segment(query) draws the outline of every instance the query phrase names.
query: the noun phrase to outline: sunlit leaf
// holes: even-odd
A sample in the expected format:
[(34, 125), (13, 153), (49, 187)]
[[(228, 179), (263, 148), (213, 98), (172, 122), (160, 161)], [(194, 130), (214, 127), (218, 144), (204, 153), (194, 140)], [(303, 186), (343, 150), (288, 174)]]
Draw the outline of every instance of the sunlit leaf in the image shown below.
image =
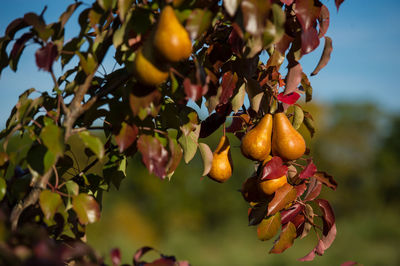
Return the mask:
[(76, 2), (76, 3), (69, 5), (64, 13), (60, 16), (59, 20), (61, 23), (61, 28), (63, 28), (69, 19), (72, 15), (75, 10), (80, 6), (81, 2)]
[(301, 53), (304, 55), (309, 53), (316, 49), (319, 45), (320, 41), (318, 37), (318, 33), (316, 29), (317, 28), (311, 27), (301, 33)]
[(186, 28), (190, 34), (191, 39), (193, 40), (197, 38), (207, 30), (211, 24), (212, 17), (213, 13), (211, 11), (204, 9), (200, 9), (199, 8), (192, 10), (192, 11), (187, 20)]
[(304, 201), (311, 201), (318, 197), (321, 191), (322, 187), (322, 183), (315, 178), (313, 176), (311, 179), (310, 177), (310, 182), (308, 185), (308, 189), (306, 194), (304, 198)]
[(80, 59), (80, 64), (86, 75), (88, 75), (92, 74), (95, 70), (97, 66), (97, 63), (93, 55), (94, 54), (88, 53), (86, 57), (81, 53), (80, 52), (76, 52)]
[(297, 102), (297, 101), (300, 97), (300, 95), (299, 94), (295, 92), (292, 92), (287, 94), (281, 93), (277, 95), (277, 100), (278, 100), (289, 105), (292, 105)]
[(283, 210), (281, 213), (281, 223), (284, 224), (288, 223), (290, 220), (293, 224), (293, 218), (295, 218), (304, 208), (302, 205), (297, 203), (297, 204), (292, 205), (291, 207), (286, 210)]
[(243, 105), (246, 93), (245, 88), (245, 83), (243, 83), (240, 87), (238, 91), (234, 97), (233, 97), (231, 101), (232, 107), (232, 109), (236, 114)]
[(73, 197), (72, 203), (73, 209), (76, 213), (78, 217), (80, 223), (85, 225), (90, 223), (94, 223), (100, 219), (100, 209), (99, 205), (95, 199), (91, 196), (87, 194), (83, 193)]
[(128, 11), (132, 4), (133, 0), (118, 0), (118, 6), (119, 16), (122, 22), (125, 20), (125, 17)]
[(260, 85), (257, 81), (253, 79), (249, 79), (246, 83), (246, 91), (248, 94), (249, 99), (251, 108), (256, 112), (258, 112), (260, 105), (262, 99), (264, 95), (264, 89), (263, 91)]
[(99, 137), (97, 137), (89, 133), (89, 131), (83, 131), (78, 133), (81, 139), (87, 148), (91, 149), (94, 154), (101, 160), (104, 156), (105, 151), (104, 150), (104, 146), (102, 142)]
[(310, 82), (306, 74), (303, 72), (302, 74), (301, 85), (303, 88), (305, 92), (306, 96), (306, 102), (308, 102), (312, 100), (312, 94), (313, 90), (311, 86)]
[(195, 132), (191, 131), (186, 137), (183, 133), (181, 136), (178, 140), (178, 141), (181, 146), (183, 150), (184, 156), (184, 160), (186, 164), (190, 162), (193, 158), (196, 153), (197, 149), (197, 144), (198, 136)]
[(53, 124), (52, 124), (45, 126), (42, 130), (40, 134), (41, 140), (42, 138), (43, 143), (48, 149), (50, 151), (55, 155), (57, 156), (61, 155), (64, 151), (64, 138), (63, 133), (61, 128)]
[(295, 92), (297, 88), (301, 81), (302, 75), (302, 68), (300, 64), (296, 64), (295, 66), (290, 67), (286, 78), (286, 83), (285, 94), (288, 94), (292, 92)]
[(329, 27), (330, 19), (329, 9), (324, 5), (322, 5), (320, 15), (318, 19), (319, 23), (319, 31), (318, 38), (322, 38), (326, 33)]
[(267, 162), (262, 171), (261, 180), (275, 179), (283, 176), (287, 174), (288, 168), (285, 164), (284, 166), (282, 159), (278, 156), (273, 156), (271, 160)]
[(97, 2), (103, 10), (107, 11), (107, 10), (111, 9), (113, 2), (113, 0), (97, 0)]
[(180, 145), (178, 144), (176, 139), (169, 138), (169, 150), (171, 154), (169, 164), (168, 162), (167, 169), (167, 175), (169, 175), (173, 173), (176, 169), (180, 163), (181, 159), (182, 159), (183, 151)]
[(338, 12), (339, 8), (344, 1), (345, 0), (335, 0), (335, 4)]
[(135, 141), (137, 137), (139, 129), (134, 125), (130, 125), (125, 122), (121, 123), (121, 128), (118, 134), (118, 135), (115, 136), (117, 144), (121, 153), (131, 146)]
[(303, 30), (307, 30), (314, 26), (316, 23), (317, 18), (319, 17), (320, 11), (320, 6), (318, 6), (314, 0), (296, 0), (296, 6), (295, 10), (296, 16), (299, 20), (301, 25), (302, 25)]
[(1, 202), (6, 194), (7, 186), (6, 182), (4, 178), (0, 177), (0, 200)]
[(325, 172), (321, 171), (319, 171), (315, 173), (314, 177), (321, 182), (330, 188), (334, 190), (336, 190), (338, 184), (337, 183), (334, 179), (333, 176), (330, 175)]
[(203, 171), (202, 176), (206, 176), (209, 172), (211, 169), (213, 157), (213, 154), (211, 150), (207, 144), (203, 143), (199, 143), (199, 148), (203, 162)]
[(229, 15), (233, 17), (234, 16), (239, 5), (241, 1), (242, 0), (224, 0), (223, 3), (225, 9)]
[(293, 122), (292, 124), (293, 126), (296, 130), (299, 129), (299, 128), (303, 122), (304, 118), (304, 114), (302, 108), (297, 105), (294, 105), (294, 111)]
[(45, 216), (45, 218), (49, 220), (53, 219), (54, 216), (57, 211), (57, 210), (63, 203), (60, 195), (56, 193), (49, 190), (44, 190), (40, 193), (39, 198), (39, 204), (42, 211)]
[(326, 36), (325, 37), (325, 43), (323, 52), (321, 57), (316, 67), (312, 73), (311, 72), (311, 76), (312, 76), (316, 75), (319, 71), (327, 65), (330, 59), (331, 53), (333, 49), (332, 44), (332, 40), (330, 37)]
[(68, 180), (70, 181), (65, 182), (65, 184), (67, 191), (70, 196), (77, 196), (79, 193), (79, 185), (73, 181), (72, 180)]
[(273, 253), (277, 254), (281, 253), (287, 249), (287, 248), (291, 247), (297, 235), (296, 232), (296, 228), (290, 221), (283, 229), (280, 235), (278, 240), (275, 242), (273, 247), (270, 251), (269, 253)]
[(137, 149), (141, 152), (142, 156), (142, 160), (145, 165), (151, 174), (153, 173), (160, 178), (163, 179), (166, 177), (166, 169), (169, 159), (169, 154), (165, 147), (161, 143), (159, 139), (150, 135), (141, 134), (137, 142)]
[(263, 241), (268, 240), (272, 238), (278, 233), (279, 229), (281, 226), (281, 217), (279, 212), (276, 213), (276, 214), (272, 216), (267, 219), (263, 219), (257, 228), (257, 233), (258, 239)]
[(306, 179), (312, 177), (316, 173), (317, 169), (315, 165), (312, 160), (313, 159), (309, 159), (307, 160), (308, 164), (306, 166), (299, 175), (299, 178), (302, 179)]
[(268, 215), (272, 215), (279, 211), (283, 209), (289, 204), (295, 200), (297, 196), (297, 192), (295, 188), (289, 184), (287, 182), (286, 184), (279, 188), (275, 193), (274, 197), (270, 203), (268, 205)]

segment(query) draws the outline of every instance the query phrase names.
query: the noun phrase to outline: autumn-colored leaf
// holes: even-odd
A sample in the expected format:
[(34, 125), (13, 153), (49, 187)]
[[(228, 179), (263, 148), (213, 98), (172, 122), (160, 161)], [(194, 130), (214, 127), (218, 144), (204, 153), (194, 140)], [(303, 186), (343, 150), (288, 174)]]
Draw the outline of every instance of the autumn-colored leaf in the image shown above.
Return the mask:
[(281, 213), (281, 223), (284, 224), (288, 223), (290, 221), (298, 215), (304, 208), (303, 206), (298, 203), (296, 203), (286, 210), (283, 210)]
[(267, 213), (267, 202), (260, 202), (258, 203), (250, 209), (248, 220), (249, 220), (249, 224), (248, 225), (250, 226), (259, 224), (264, 218)]
[(288, 6), (292, 4), (294, 0), (280, 0), (282, 3), (288, 5)]
[(276, 213), (276, 214), (266, 219), (263, 219), (257, 228), (257, 233), (258, 239), (263, 241), (268, 240), (272, 238), (278, 233), (279, 229), (281, 226), (281, 217), (279, 212)]
[(301, 184), (295, 186), (295, 188), (297, 192), (297, 197), (299, 197), (303, 195), (307, 188), (307, 185), (305, 183), (301, 183)]
[(275, 192), (274, 197), (270, 203), (269, 201), (268, 208), (268, 215), (272, 215), (279, 211), (283, 209), (289, 204), (295, 200), (297, 196), (297, 192), (295, 188), (289, 184), (287, 183), (281, 187)]
[(320, 41), (318, 37), (318, 33), (316, 29), (317, 28), (312, 27), (308, 29), (303, 31), (301, 34), (301, 53), (304, 55), (309, 53), (316, 49), (319, 45)]
[(352, 266), (357, 265), (360, 263), (353, 261), (347, 261), (343, 263), (339, 266)]
[(73, 209), (76, 213), (78, 217), (80, 223), (85, 225), (89, 223), (93, 223), (99, 220), (100, 218), (100, 209), (99, 205), (95, 199), (91, 196), (87, 194), (83, 193), (73, 197), (72, 203)]
[(311, 178), (310, 179), (310, 183), (309, 183), (307, 192), (304, 198), (304, 201), (311, 201), (315, 199), (320, 194), (322, 186), (322, 183), (315, 178), (313, 177)]
[(323, 213), (324, 226), (323, 231), (324, 235), (327, 235), (332, 226), (335, 224), (335, 218), (333, 210), (328, 201), (324, 199), (316, 199), (316, 202), (322, 211)]
[(167, 170), (167, 175), (170, 176), (176, 169), (179, 165), (183, 155), (183, 151), (180, 145), (178, 144), (176, 139), (169, 138), (169, 151), (171, 155), (168, 163), (166, 168)]
[(145, 246), (141, 248), (136, 251), (134, 255), (133, 262), (134, 260), (134, 265), (136, 265), (140, 263), (140, 261), (141, 257), (145, 255), (148, 252), (154, 250), (152, 247)]
[(184, 91), (188, 99), (195, 101), (199, 100), (207, 91), (206, 88), (208, 87), (204, 86), (204, 87), (200, 84), (192, 84), (189, 78), (185, 78), (183, 83), (184, 89)]
[(301, 173), (299, 174), (299, 178), (302, 179), (306, 179), (312, 177), (316, 173), (317, 169), (315, 165), (312, 160), (313, 159), (308, 159), (307, 161), (308, 163)]
[(296, 91), (297, 88), (301, 81), (302, 77), (302, 68), (300, 64), (296, 64), (295, 66), (290, 67), (286, 78), (286, 83), (285, 94), (289, 94)]
[(288, 94), (281, 93), (277, 95), (277, 100), (278, 100), (284, 103), (291, 105), (297, 102), (297, 101), (300, 97), (300, 95), (299, 94), (295, 92), (292, 92)]
[(296, 4), (295, 13), (304, 31), (305, 31), (315, 26), (317, 18), (319, 17), (320, 13), (320, 8), (316, 3), (314, 0), (296, 0)]
[(7, 184), (4, 178), (2, 177), (0, 177), (0, 202), (1, 202), (6, 194), (7, 188)]
[(273, 247), (270, 251), (269, 253), (279, 254), (286, 250), (287, 248), (291, 247), (297, 235), (295, 226), (290, 222), (283, 228), (278, 240), (275, 242)]
[(152, 136), (142, 134), (139, 138), (137, 142), (137, 149), (141, 152), (142, 156), (142, 160), (145, 165), (151, 174), (153, 173), (160, 178), (164, 179), (166, 175), (166, 167), (168, 163), (169, 159), (169, 154), (165, 147), (161, 143), (157, 138)]
[(211, 150), (207, 144), (203, 143), (199, 143), (199, 148), (203, 162), (203, 171), (202, 176), (206, 176), (209, 172), (211, 169), (213, 157), (213, 154)]
[(35, 54), (36, 63), (39, 68), (49, 72), (52, 71), (52, 67), (53, 63), (58, 55), (58, 52), (57, 47), (54, 43), (50, 42), (47, 45), (37, 50)]
[(321, 171), (319, 171), (314, 174), (314, 176), (315, 178), (330, 188), (334, 190), (336, 190), (336, 189), (338, 185), (336, 181), (334, 180), (333, 176), (330, 175), (325, 172)]
[(269, 162), (264, 166), (262, 171), (261, 180), (274, 179), (279, 178), (287, 174), (288, 168), (285, 164), (284, 166), (282, 159), (278, 156), (273, 156)]
[(133, 144), (137, 137), (138, 133), (138, 129), (136, 125), (130, 125), (125, 122), (121, 123), (121, 128), (119, 132), (115, 137), (118, 146), (121, 153), (131, 146)]
[(110, 255), (112, 263), (113, 266), (119, 266), (121, 263), (121, 252), (119, 248), (115, 248), (111, 250)]
[(242, 0), (224, 0), (223, 3), (225, 9), (230, 16), (233, 17), (236, 12), (237, 9), (241, 1)]
[(311, 72), (311, 76), (312, 76), (316, 75), (319, 71), (327, 65), (330, 59), (331, 53), (333, 49), (332, 44), (332, 40), (330, 37), (326, 36), (325, 37), (325, 43), (322, 55), (316, 67), (312, 73)]
[(221, 114), (217, 112), (213, 113), (211, 115), (201, 122), (200, 133), (199, 137), (201, 138), (205, 138), (209, 136), (218, 129), (221, 125), (225, 123), (226, 119), (226, 116)]
[(337, 10), (338, 12), (339, 8), (344, 1), (345, 0), (335, 0), (335, 4), (337, 8)]
[(150, 114), (153, 118), (157, 115), (161, 105), (160, 106), (162, 96), (160, 92), (157, 90), (153, 90), (152, 92), (144, 96), (140, 95), (136, 95), (132, 92), (129, 96), (129, 100), (130, 106), (134, 116), (138, 116), (141, 120), (144, 120)]
[(232, 107), (233, 112), (237, 113), (242, 106), (243, 106), (246, 94), (245, 88), (246, 84), (244, 82), (239, 88), (236, 94), (232, 99), (231, 101)]
[(45, 217), (45, 218), (49, 220), (53, 218), (58, 209), (63, 203), (60, 195), (56, 193), (49, 190), (44, 190), (40, 193), (39, 198), (39, 204), (42, 211)]
[(322, 5), (320, 15), (318, 19), (319, 23), (319, 31), (318, 38), (322, 38), (326, 33), (329, 27), (330, 19), (329, 9), (324, 5)]
[(301, 85), (304, 91), (305, 91), (306, 97), (306, 102), (308, 102), (312, 100), (312, 94), (313, 90), (311, 86), (310, 82), (306, 74), (303, 72), (302, 74)]
[(236, 84), (238, 80), (238, 77), (236, 73), (233, 73), (230, 71), (226, 72), (225, 72), (222, 77), (222, 81), (221, 85), (222, 87), (222, 91), (220, 97), (220, 102), (221, 104), (225, 104), (229, 101), (233, 94), (234, 89), (236, 88)]

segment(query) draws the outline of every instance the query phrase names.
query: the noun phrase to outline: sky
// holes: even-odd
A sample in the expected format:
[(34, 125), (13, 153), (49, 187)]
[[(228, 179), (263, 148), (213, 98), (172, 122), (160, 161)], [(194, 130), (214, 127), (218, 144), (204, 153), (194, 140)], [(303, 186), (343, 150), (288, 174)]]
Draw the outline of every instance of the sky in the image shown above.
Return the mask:
[[(333, 50), (330, 61), (326, 67), (320, 71), (318, 75), (309, 78), (313, 89), (313, 99), (321, 102), (332, 103), (337, 101), (360, 102), (366, 101), (377, 104), (381, 109), (394, 113), (400, 113), (400, 89), (396, 79), (400, 76), (400, 50), (400, 21), (397, 13), (400, 7), (400, 1), (396, 0), (379, 1), (345, 0), (337, 13), (333, 0), (321, 0), (330, 9), (330, 26), (326, 35), (333, 39)], [(17, 73), (7, 69), (3, 70), (0, 79), (0, 128), (4, 127), (5, 123), (12, 108), (18, 100), (18, 96), (24, 91), (32, 87), (40, 91), (52, 90), (52, 81), (50, 75), (43, 71), (38, 71), (34, 59), (34, 53), (38, 46), (28, 46), (21, 58)], [(7, 25), (16, 18), (21, 17), (28, 12), (34, 12), (40, 14), (46, 4), (48, 6), (44, 16), (47, 24), (56, 21), (65, 8), (74, 1), (70, 0), (15, 0), (11, 1), (1, 0), (2, 4), (0, 11), (0, 36), (3, 36)], [(305, 73), (310, 74), (316, 65), (322, 52), (323, 46), (323, 39), (320, 45), (313, 53), (304, 56), (301, 61)], [(77, 13), (67, 23), (66, 40), (78, 31), (77, 24)], [(105, 66), (108, 70), (113, 67), (111, 62), (106, 62)], [(60, 74), (60, 68), (55, 66), (55, 72)], [(84, 1), (88, 3), (92, 1)]]

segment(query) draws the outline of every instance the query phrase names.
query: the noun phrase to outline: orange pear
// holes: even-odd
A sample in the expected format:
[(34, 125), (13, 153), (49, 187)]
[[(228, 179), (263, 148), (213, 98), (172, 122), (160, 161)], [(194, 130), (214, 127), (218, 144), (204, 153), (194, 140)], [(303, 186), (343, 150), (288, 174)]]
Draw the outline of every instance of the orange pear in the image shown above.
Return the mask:
[(173, 62), (177, 62), (189, 58), (192, 52), (192, 46), (190, 38), (188, 33), (178, 20), (171, 6), (165, 6), (162, 11), (154, 34), (153, 44), (160, 56), (168, 61)]
[(231, 177), (232, 173), (233, 167), (230, 150), (230, 145), (229, 140), (226, 136), (222, 136), (222, 137), (216, 149), (213, 153), (213, 157), (211, 169), (208, 175), (210, 178), (218, 182), (223, 183)]
[(301, 134), (294, 128), (284, 112), (274, 113), (273, 125), (272, 140), (272, 153), (279, 156), (284, 159), (289, 160), (293, 160), (297, 159), (303, 155), (306, 149), (305, 141)]
[(271, 114), (266, 114), (255, 127), (245, 134), (242, 139), (241, 144), (241, 150), (243, 155), (248, 158), (254, 160), (258, 161), (262, 161), (268, 158), (269, 154), (271, 150), (271, 135), (272, 131), (273, 119)]
[(274, 179), (260, 181), (259, 186), (261, 190), (262, 191), (266, 194), (268, 195), (272, 195), (278, 189), (287, 183), (287, 178), (284, 174), (284, 176)]

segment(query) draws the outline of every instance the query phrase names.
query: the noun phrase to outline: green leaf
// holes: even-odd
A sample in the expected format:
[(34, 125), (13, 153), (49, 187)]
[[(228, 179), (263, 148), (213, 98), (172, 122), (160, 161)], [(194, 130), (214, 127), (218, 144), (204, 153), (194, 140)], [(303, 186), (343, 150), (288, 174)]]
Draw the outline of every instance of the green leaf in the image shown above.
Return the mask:
[(76, 54), (79, 56), (80, 60), (80, 64), (86, 75), (88, 75), (92, 74), (95, 70), (97, 66), (96, 60), (95, 60), (94, 56), (90, 53), (87, 54), (87, 57), (83, 56), (81, 53), (77, 51)]
[(303, 122), (306, 127), (308, 130), (311, 136), (312, 138), (315, 132), (314, 120), (313, 119), (310, 113), (309, 113), (305, 111), (304, 112), (304, 120)]
[(241, 1), (242, 0), (224, 0), (223, 3), (224, 7), (228, 14), (232, 17), (234, 16), (239, 5)]
[(296, 130), (299, 129), (299, 128), (303, 122), (304, 118), (304, 114), (302, 108), (296, 105), (294, 105), (294, 113), (293, 122), (293, 126)]
[(65, 182), (65, 184), (67, 191), (70, 196), (77, 196), (79, 193), (79, 185), (73, 181), (72, 180), (68, 180), (70, 181)]
[(184, 134), (182, 134), (178, 141), (182, 148), (184, 153), (184, 160), (187, 165), (191, 160), (192, 160), (195, 155), (197, 150), (197, 146), (198, 134), (196, 136), (196, 133), (192, 131), (187, 136)]
[(49, 190), (44, 190), (40, 193), (39, 198), (39, 204), (42, 211), (46, 219), (51, 220), (54, 216), (57, 211), (57, 210), (63, 203), (60, 195)]
[(193, 40), (197, 38), (204, 32), (208, 29), (211, 24), (212, 18), (213, 13), (211, 11), (204, 9), (193, 9), (187, 21), (186, 28), (190, 34), (191, 39)]
[(113, 0), (97, 0), (97, 2), (102, 9), (106, 11), (107, 11), (112, 8), (113, 2)]
[(287, 249), (287, 248), (291, 247), (297, 235), (296, 232), (296, 228), (293, 223), (289, 222), (288, 222), (287, 226), (283, 229), (280, 235), (278, 240), (275, 242), (273, 247), (270, 251), (269, 253), (273, 253), (277, 254), (281, 253)]
[(312, 100), (312, 96), (313, 88), (312, 88), (309, 80), (306, 74), (303, 72), (302, 74), (301, 85), (303, 88), (306, 94), (306, 102), (308, 102)]
[(8, 154), (4, 152), (0, 152), (0, 167), (1, 167), (7, 163), (9, 159), (9, 158)]
[(118, 9), (120, 20), (123, 22), (125, 19), (125, 17), (129, 9), (132, 5), (133, 0), (118, 0)]
[(0, 201), (2, 201), (2, 200), (6, 194), (7, 185), (6, 182), (4, 178), (0, 177)]
[(64, 151), (64, 142), (63, 133), (61, 128), (53, 124), (52, 124), (45, 126), (42, 130), (40, 134), (41, 140), (42, 138), (43, 143), (48, 149), (50, 151), (56, 156), (57, 156), (61, 155)]
[(273, 216), (272, 216), (267, 219), (263, 219), (259, 225), (258, 224), (257, 231), (258, 239), (263, 241), (268, 240), (272, 238), (278, 233), (279, 229), (281, 226), (281, 217), (279, 212), (278, 212)]
[(232, 99), (231, 101), (232, 105), (232, 110), (236, 113), (243, 105), (245, 97), (246, 92), (245, 87), (246, 89), (246, 85), (244, 82), (240, 87), (237, 93)]
[(97, 137), (92, 135), (87, 131), (83, 131), (78, 133), (82, 141), (84, 142), (85, 146), (92, 150), (93, 153), (101, 160), (104, 156), (104, 146), (101, 140)]
[(94, 223), (100, 219), (100, 209), (99, 205), (95, 199), (91, 196), (87, 194), (83, 193), (73, 197), (72, 206), (73, 204), (73, 209), (76, 213), (78, 217), (80, 223), (85, 225), (90, 223)]
[(209, 172), (211, 170), (213, 158), (213, 154), (211, 150), (207, 144), (203, 143), (199, 143), (199, 148), (203, 162), (204, 169), (202, 175), (202, 176), (206, 176)]

